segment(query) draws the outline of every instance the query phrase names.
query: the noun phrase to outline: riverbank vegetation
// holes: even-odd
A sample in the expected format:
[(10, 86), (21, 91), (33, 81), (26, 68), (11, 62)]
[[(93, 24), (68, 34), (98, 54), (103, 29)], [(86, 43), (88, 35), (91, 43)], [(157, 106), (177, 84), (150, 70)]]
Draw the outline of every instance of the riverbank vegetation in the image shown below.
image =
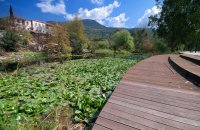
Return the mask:
[(46, 57), (47, 57), (45, 53), (41, 52), (37, 52), (25, 51), (26, 52), (21, 51), (20, 52), (4, 53), (1, 55), (0, 64), (13, 63), (20, 62), (18, 63), (29, 62), (34, 61), (38, 61), (46, 59)]

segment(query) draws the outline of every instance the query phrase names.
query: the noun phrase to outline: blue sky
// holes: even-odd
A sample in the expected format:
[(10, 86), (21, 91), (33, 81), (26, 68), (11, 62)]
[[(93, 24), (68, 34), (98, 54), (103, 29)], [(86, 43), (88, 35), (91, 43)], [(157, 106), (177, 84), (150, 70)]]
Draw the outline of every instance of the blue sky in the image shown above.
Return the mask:
[(29, 19), (45, 21), (67, 21), (72, 20), (76, 13), (80, 18), (85, 19), (93, 19), (106, 26), (115, 27), (126, 27), (130, 28), (140, 26), (145, 26), (148, 21), (148, 16), (156, 14), (161, 11), (155, 6), (155, 0), (0, 0), (0, 17), (9, 15), (9, 5), (12, 4), (15, 16), (26, 18)]

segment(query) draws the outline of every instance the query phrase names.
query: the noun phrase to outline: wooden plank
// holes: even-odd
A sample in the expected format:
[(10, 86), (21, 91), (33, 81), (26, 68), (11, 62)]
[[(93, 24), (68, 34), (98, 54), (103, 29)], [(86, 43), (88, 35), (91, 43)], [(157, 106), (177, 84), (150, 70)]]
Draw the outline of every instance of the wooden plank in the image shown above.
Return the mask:
[[(120, 86), (115, 89), (119, 91), (122, 90), (130, 91), (132, 93), (139, 93), (143, 95), (150, 95), (155, 97), (159, 97), (166, 98), (173, 100), (178, 100), (180, 101), (192, 103), (198, 105), (196, 106), (200, 106), (200, 101), (198, 99), (194, 98), (193, 99), (179, 96), (180, 97), (176, 96), (171, 96), (167, 94), (171, 92), (170, 91), (166, 91), (166, 93), (157, 93), (157, 92), (156, 90), (152, 91), (148, 89), (143, 90), (137, 89), (133, 89), (132, 87), (128, 86), (124, 86), (118, 85)], [(175, 95), (179, 95), (177, 94), (179, 93), (175, 94)]]
[(114, 97), (115, 95), (119, 97), (124, 97), (131, 100), (136, 100), (137, 101), (142, 100), (143, 102), (147, 102), (151, 103), (151, 102), (164, 104), (167, 105), (178, 107), (182, 108), (196, 111), (200, 111), (200, 108), (198, 107), (193, 107), (189, 105), (182, 104), (171, 102), (166, 102), (162, 100), (153, 100), (146, 98), (142, 97), (144, 96), (139, 97), (132, 95), (128, 95), (116, 92), (114, 93), (113, 94)]
[(114, 99), (109, 99), (108, 103), (109, 102), (115, 104), (116, 104), (126, 107), (138, 110), (151, 114), (162, 117), (167, 118), (172, 118), (176, 121), (181, 122), (186, 124), (191, 125), (198, 127), (200, 127), (200, 122), (198, 121), (193, 120), (182, 117), (177, 116), (170, 114), (166, 113), (151, 109), (140, 106), (134, 105), (135, 104), (130, 104), (125, 102), (113, 100)]
[(145, 91), (145, 90), (152, 91), (153, 93), (164, 94), (166, 95), (181, 98), (179, 97), (184, 98), (186, 98), (196, 100), (200, 102), (200, 93), (188, 93), (188, 91), (184, 92), (177, 91), (173, 89), (174, 90), (170, 89), (159, 89), (158, 86), (149, 85), (148, 83), (148, 85), (144, 84), (134, 83), (134, 82), (130, 85), (131, 84), (126, 84), (122, 82), (120, 82), (120, 84), (118, 86), (119, 89), (121, 85), (122, 88), (127, 87), (131, 88), (130, 89)]
[(160, 86), (160, 88), (167, 88), (181, 91), (196, 92), (200, 92), (199, 89), (200, 88), (194, 87), (194, 85), (187, 81), (186, 80), (185, 84), (180, 84), (182, 85), (170, 82), (162, 82), (156, 81), (158, 82), (152, 82), (151, 80), (147, 81), (146, 79), (146, 81), (141, 78), (139, 79), (128, 79), (122, 78), (124, 79), (120, 82), (130, 82), (128, 83), (135, 82), (139, 82), (144, 84), (144, 83), (146, 84)]
[(100, 116), (100, 118), (99, 116), (96, 122), (96, 124), (100, 125), (107, 128), (114, 130), (138, 130), (138, 129), (125, 125), (122, 124), (108, 119), (104, 118)]
[[(161, 130), (180, 130), (180, 129), (165, 125), (165, 124), (158, 123), (147, 119), (132, 115), (131, 114), (116, 110), (111, 110), (108, 108), (107, 107), (104, 111), (108, 112), (112, 114), (120, 117), (124, 119), (131, 120), (129, 121), (134, 121), (143, 125), (144, 126), (148, 126), (154, 129)], [(109, 116), (109, 114), (104, 114), (104, 116)], [(102, 114), (103, 116), (103, 113)]]
[(133, 75), (135, 76), (129, 76), (125, 75), (123, 78), (123, 79), (128, 80), (133, 80), (133, 79), (137, 81), (140, 80), (144, 82), (158, 83), (165, 84), (173, 84), (177, 86), (181, 85), (185, 85), (185, 83), (178, 81), (174, 80), (174, 82), (171, 78), (170, 82), (168, 78), (168, 80), (166, 80), (155, 78), (154, 79), (147, 77), (143, 77), (145, 76), (141, 77), (140, 75), (140, 77)]
[[(151, 94), (149, 93), (149, 95), (148, 92), (146, 94), (145, 91), (144, 92), (139, 92), (137, 93), (137, 91), (140, 91), (138, 89), (134, 91), (134, 89), (126, 89), (126, 87), (118, 87), (115, 90), (117, 91), (124, 91), (125, 93), (126, 91), (130, 91), (130, 94), (138, 94), (138, 93), (144, 94), (143, 95), (145, 95), (148, 94), (147, 96), (155, 97), (156, 98), (156, 97), (160, 97), (160, 99), (166, 99), (166, 96), (164, 94), (160, 96), (160, 95), (156, 95), (156, 94), (154, 94), (155, 92)], [(173, 97), (167, 96), (167, 99), (169, 99), (171, 101), (171, 100), (173, 101), (174, 100), (174, 101), (186, 102), (186, 103), (190, 103), (193, 104), (194, 106), (200, 106), (200, 104), (199, 103), (197, 103), (198, 101), (195, 102), (190, 102), (190, 100), (182, 100), (181, 96), (180, 98), (177, 98), (175, 99)], [(163, 97), (164, 95), (165, 97)], [(167, 94), (167, 91), (166, 91)], [(157, 91), (155, 90), (155, 91)], [(186, 95), (187, 96), (187, 95)]]
[(133, 75), (137, 74), (137, 76), (147, 76), (145, 77), (151, 76), (155, 78), (160, 78), (162, 75), (162, 78), (170, 78), (179, 79), (177, 80), (181, 79), (174, 74), (175, 73), (169, 73), (167, 76), (166, 73), (155, 72), (153, 71), (150, 73), (149, 74), (145, 72), (139, 70), (139, 69), (137, 70), (131, 70), (126, 73), (126, 75)]
[[(178, 102), (177, 101), (179, 100), (176, 100), (175, 104), (174, 102), (164, 102), (161, 98), (161, 101), (158, 96), (155, 100), (151, 100), (147, 98), (149, 97), (145, 98), (143, 98), (143, 96), (138, 97), (130, 94), (124, 93), (120, 91), (116, 91), (113, 95), (114, 96), (123, 98), (136, 101), (138, 102), (142, 102), (148, 104), (157, 106), (157, 105), (168, 108), (173, 108), (174, 110), (179, 109), (181, 110), (179, 111), (185, 111), (190, 110), (192, 113), (196, 115), (200, 114), (200, 110), (198, 109), (200, 109), (198, 105), (196, 105), (196, 107), (187, 106), (190, 105), (192, 105), (188, 102), (187, 101), (187, 105), (181, 104)], [(144, 93), (137, 93), (142, 95)]]
[(177, 89), (172, 87), (175, 87), (175, 85), (169, 87), (165, 86), (161, 86), (164, 84), (158, 85), (156, 84), (158, 83), (152, 83), (150, 84), (137, 81), (133, 80), (134, 81), (126, 80), (122, 80), (121, 79), (120, 84), (135, 86), (139, 86), (147, 88), (153, 88), (157, 90), (167, 91), (178, 92), (184, 94), (184, 96), (188, 94), (195, 95), (193, 96), (198, 96), (200, 95), (200, 91), (199, 87), (195, 86), (192, 84), (186, 84), (187, 86), (184, 87), (188, 87), (188, 85), (193, 85), (191, 87), (195, 88), (193, 90), (189, 89), (190, 90), (186, 89), (187, 90), (183, 89)]
[(177, 116), (178, 116), (194, 120), (199, 121), (200, 121), (200, 114), (199, 112), (191, 111), (193, 110), (183, 109), (178, 107), (168, 106), (170, 105), (166, 106), (163, 104), (151, 103), (153, 104), (147, 104), (142, 102), (134, 101), (136, 100), (131, 100), (119, 97), (113, 96), (112, 99), (115, 100), (125, 102), (139, 106), (140, 106), (151, 109), (156, 110), (160, 112), (162, 112), (170, 114)]
[(113, 130), (111, 129), (107, 128), (97, 124), (96, 123), (93, 127), (93, 130)]
[(200, 107), (198, 104), (196, 104), (188, 102), (181, 101), (177, 100), (173, 100), (169, 98), (156, 97), (151, 95), (141, 95), (140, 93), (132, 92), (127, 90), (121, 89), (116, 89), (115, 92), (118, 93), (124, 94), (130, 96), (135, 96), (139, 98), (141, 98), (141, 97), (145, 99), (153, 100), (167, 102), (172, 102), (182, 105), (182, 104), (187, 105), (189, 105), (195, 108), (195, 107), (198, 108)]
[(105, 118), (119, 123), (124, 124), (128, 126), (134, 127), (138, 129), (147, 130), (156, 130), (152, 128), (141, 124), (136, 122), (132, 120), (130, 120), (123, 118), (120, 116), (116, 116), (115, 112), (114, 114), (112, 114), (108, 113), (104, 111), (103, 111), (100, 116)]
[[(131, 115), (137, 116), (143, 118), (149, 119), (149, 120), (157, 122), (162, 124), (166, 124), (166, 125), (181, 129), (194, 130), (199, 130), (200, 128), (200, 127), (197, 127), (190, 125), (179, 122), (176, 121), (170, 118), (169, 119), (167, 118), (162, 117), (153, 115), (151, 114), (134, 109), (132, 109), (122, 106), (110, 103), (107, 103), (103, 110), (104, 111), (108, 113), (116, 115), (115, 113), (118, 113), (118, 111), (125, 112)], [(144, 126), (147, 124), (143, 124), (143, 122), (139, 122), (139, 123), (144, 125)], [(139, 128), (139, 129), (141, 128), (137, 127), (135, 128)], [(133, 120), (136, 121), (137, 123), (137, 120)], [(112, 118), (112, 116), (109, 117)], [(121, 120), (121, 117), (120, 118)]]
[(197, 65), (180, 57), (175, 55), (176, 56), (170, 56), (169, 60), (170, 60), (171, 65), (177, 70), (186, 78), (197, 84), (200, 84), (200, 67)]
[(200, 66), (200, 56), (196, 56), (187, 54), (183, 54), (179, 56), (194, 63)]
[[(177, 101), (178, 99), (178, 101), (187, 102), (194, 104), (195, 106), (199, 106), (200, 108), (200, 101), (195, 99), (191, 100), (193, 99), (189, 98), (188, 99), (186, 98), (187, 96), (186, 94), (184, 97), (176, 96), (171, 96), (166, 93), (171, 93), (167, 91), (165, 91), (167, 92), (162, 94), (160, 93), (156, 93), (156, 89), (155, 91), (153, 91), (146, 89), (147, 90), (133, 89), (134, 88), (130, 89), (129, 87), (125, 86), (122, 87), (118, 87), (117, 86), (116, 91), (124, 90), (125, 91), (127, 90), (132, 92), (130, 93), (140, 93), (142, 95), (149, 95), (153, 97), (157, 97), (168, 98), (168, 99)], [(178, 95), (177, 93), (176, 95)]]
[(172, 81), (178, 84), (185, 84), (180, 80), (176, 80), (181, 78), (177, 77), (170, 77), (166, 75), (164, 76), (157, 75), (157, 76), (154, 75), (153, 77), (152, 74), (150, 78), (150, 73), (148, 77), (148, 75), (140, 75), (136, 74), (138, 75), (134, 74), (133, 75), (133, 71), (131, 74), (127, 73), (126, 74), (124, 77), (127, 78), (125, 77), (130, 78), (141, 78), (145, 80), (158, 81), (159, 78), (161, 83), (161, 81), (164, 82), (168, 82), (169, 79), (172, 79)]

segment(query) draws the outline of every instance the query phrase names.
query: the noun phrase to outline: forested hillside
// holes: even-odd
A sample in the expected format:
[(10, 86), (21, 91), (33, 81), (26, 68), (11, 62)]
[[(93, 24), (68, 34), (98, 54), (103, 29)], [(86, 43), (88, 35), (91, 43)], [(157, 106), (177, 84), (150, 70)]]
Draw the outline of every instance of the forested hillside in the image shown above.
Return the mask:
[[(88, 19), (84, 19), (86, 20), (82, 20), (82, 22), (84, 26), (84, 30), (89, 39), (108, 39), (112, 37), (114, 33), (118, 30), (125, 29), (129, 31), (133, 36), (137, 31), (142, 30), (141, 28), (119, 28), (107, 27), (103, 25), (102, 25), (96, 21), (94, 20)], [(67, 22), (61, 22), (49, 21), (49, 23), (52, 23), (63, 24)], [(146, 30), (151, 31), (150, 29), (146, 29)]]

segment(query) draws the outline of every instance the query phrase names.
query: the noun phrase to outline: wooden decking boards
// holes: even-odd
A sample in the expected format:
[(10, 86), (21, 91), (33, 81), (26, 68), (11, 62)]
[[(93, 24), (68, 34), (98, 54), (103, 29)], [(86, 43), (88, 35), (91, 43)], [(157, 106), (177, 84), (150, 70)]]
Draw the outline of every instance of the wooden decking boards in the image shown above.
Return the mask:
[(120, 82), (99, 115), (93, 127), (93, 130), (111, 130), (109, 129), (118, 130), (183, 130), (200, 130), (200, 88), (188, 81), (175, 71), (170, 65), (168, 61), (169, 55), (161, 55), (155, 56), (142, 61), (133, 67), (129, 69)]
[(182, 75), (193, 82), (197, 85), (200, 86), (200, 65), (193, 63), (196, 61), (191, 60), (193, 61), (188, 60), (183, 58), (178, 55), (172, 55), (174, 56), (170, 56), (169, 59), (170, 62), (173, 67)]
[(200, 65), (200, 56), (189, 55), (187, 54), (183, 54), (179, 56), (194, 63), (198, 65)]

